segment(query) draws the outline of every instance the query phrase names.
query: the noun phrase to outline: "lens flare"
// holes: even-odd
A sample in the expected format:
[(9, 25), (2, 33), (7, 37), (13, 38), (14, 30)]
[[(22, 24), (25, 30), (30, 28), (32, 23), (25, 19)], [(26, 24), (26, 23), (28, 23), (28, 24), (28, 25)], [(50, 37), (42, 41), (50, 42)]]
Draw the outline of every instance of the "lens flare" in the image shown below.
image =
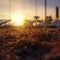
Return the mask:
[(18, 15), (20, 14), (13, 16), (12, 19), (13, 24), (17, 26), (22, 26), (24, 23), (24, 16), (22, 15)]

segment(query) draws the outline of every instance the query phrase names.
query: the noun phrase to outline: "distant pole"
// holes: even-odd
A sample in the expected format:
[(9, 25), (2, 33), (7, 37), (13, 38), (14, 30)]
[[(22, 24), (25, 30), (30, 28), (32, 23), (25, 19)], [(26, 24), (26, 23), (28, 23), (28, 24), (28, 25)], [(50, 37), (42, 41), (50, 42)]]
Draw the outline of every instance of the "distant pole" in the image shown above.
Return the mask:
[(60, 7), (56, 6), (56, 18), (58, 21), (59, 17), (59, 8)]
[(11, 19), (11, 0), (9, 0), (9, 19)]
[(26, 4), (25, 0), (23, 0), (23, 13), (25, 16), (25, 2)]
[(47, 0), (45, 0), (45, 20), (46, 22), (47, 10)]
[(38, 1), (39, 0), (35, 0), (35, 14), (34, 18), (36, 21), (36, 28), (37, 26), (37, 21), (39, 17), (37, 16), (38, 14), (37, 9), (38, 11), (38, 5), (37, 7)]
[(37, 11), (38, 7), (37, 4), (38, 4), (37, 0), (35, 2), (35, 7), (36, 17), (38, 12)]

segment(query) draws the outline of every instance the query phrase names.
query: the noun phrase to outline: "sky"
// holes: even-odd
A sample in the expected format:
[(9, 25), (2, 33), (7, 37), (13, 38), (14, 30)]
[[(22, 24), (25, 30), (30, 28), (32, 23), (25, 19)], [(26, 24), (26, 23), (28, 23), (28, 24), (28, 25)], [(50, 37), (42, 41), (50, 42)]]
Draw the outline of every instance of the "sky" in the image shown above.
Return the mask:
[[(10, 10), (9, 9), (9, 0), (0, 0), (0, 19), (3, 19), (1, 18), (5, 19), (9, 18), (9, 14), (10, 14), (11, 18), (12, 17), (17, 14), (20, 14), (21, 16), (21, 14), (25, 16), (26, 18), (33, 19), (35, 15), (36, 17), (36, 15), (40, 16), (40, 19), (44, 19), (45, 15), (45, 9), (44, 5), (45, 3), (44, 4), (45, 0), (37, 0), (37, 9), (36, 8), (36, 0), (25, 0), (25, 2), (24, 4), (24, 0), (10, 0), (11, 2), (11, 10)], [(47, 16), (51, 16), (50, 15), (54, 18), (52, 19), (56, 19), (55, 14), (55, 7), (58, 6), (60, 10), (60, 0), (47, 0)], [(37, 10), (37, 14), (36, 11), (36, 9)], [(10, 12), (10, 13), (8, 12), (10, 11)], [(59, 13), (60, 15), (60, 12)], [(60, 16), (59, 17), (60, 19)]]

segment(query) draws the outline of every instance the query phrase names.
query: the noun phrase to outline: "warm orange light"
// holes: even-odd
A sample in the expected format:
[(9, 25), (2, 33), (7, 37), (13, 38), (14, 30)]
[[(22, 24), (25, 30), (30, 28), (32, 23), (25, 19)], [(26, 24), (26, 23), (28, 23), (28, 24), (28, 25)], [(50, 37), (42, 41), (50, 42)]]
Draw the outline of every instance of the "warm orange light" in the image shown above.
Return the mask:
[(24, 23), (24, 16), (19, 14), (17, 14), (12, 17), (12, 21), (14, 24), (14, 25), (18, 26), (22, 26)]

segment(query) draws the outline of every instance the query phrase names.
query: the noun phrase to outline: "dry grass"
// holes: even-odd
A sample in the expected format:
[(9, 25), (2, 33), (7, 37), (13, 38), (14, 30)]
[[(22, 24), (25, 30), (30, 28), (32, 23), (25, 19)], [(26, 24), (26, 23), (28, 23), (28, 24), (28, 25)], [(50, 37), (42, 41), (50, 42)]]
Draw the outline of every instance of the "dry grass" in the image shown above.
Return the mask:
[(43, 57), (47, 58), (45, 56), (49, 55), (49, 57), (51, 53), (53, 56), (54, 53), (59, 51), (60, 53), (60, 47), (59, 49), (60, 45), (60, 33), (59, 35), (60, 31), (59, 29), (54, 29), (50, 28), (45, 31), (44, 29), (38, 28), (29, 28), (31, 29), (27, 28), (26, 29), (24, 28), (16, 27), (13, 27), (9, 28), (0, 28), (0, 60), (43, 60)]

